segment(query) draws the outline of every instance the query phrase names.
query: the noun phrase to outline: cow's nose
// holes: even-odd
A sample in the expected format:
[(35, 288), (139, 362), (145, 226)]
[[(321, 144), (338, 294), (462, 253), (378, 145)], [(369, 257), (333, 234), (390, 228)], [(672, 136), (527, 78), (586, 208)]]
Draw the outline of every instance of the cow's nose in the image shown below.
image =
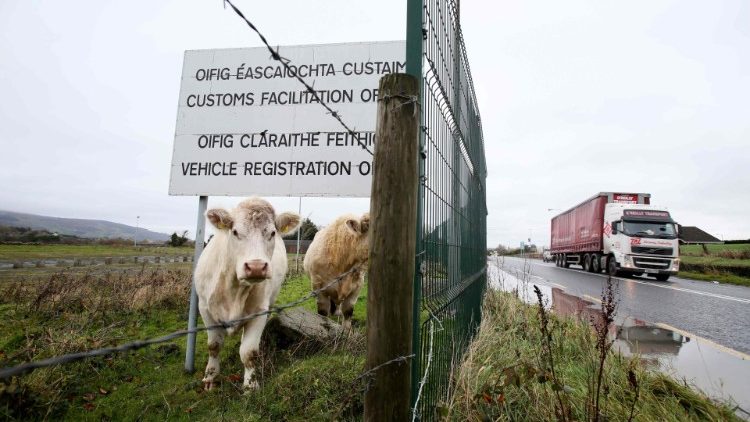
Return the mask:
[(268, 268), (268, 263), (263, 260), (256, 259), (245, 263), (244, 266), (246, 278), (251, 279), (263, 279), (267, 278)]

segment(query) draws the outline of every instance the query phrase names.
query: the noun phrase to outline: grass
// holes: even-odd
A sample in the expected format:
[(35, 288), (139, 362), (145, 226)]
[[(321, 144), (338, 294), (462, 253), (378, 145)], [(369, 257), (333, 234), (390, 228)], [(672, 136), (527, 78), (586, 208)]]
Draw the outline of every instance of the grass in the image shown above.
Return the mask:
[(735, 259), (725, 258), (713, 255), (703, 256), (696, 256), (686, 255), (680, 257), (682, 263), (695, 264), (718, 267), (731, 266), (735, 266), (750, 267), (750, 259)]
[(677, 276), (696, 280), (711, 281), (739, 285), (750, 286), (750, 244), (708, 244), (705, 251), (702, 245), (680, 245), (680, 256), (682, 268)]
[[(358, 419), (362, 411), (362, 384), (356, 378), (365, 367), (362, 336), (366, 297), (361, 297), (355, 309), (355, 335), (352, 340), (318, 350), (278, 349), (267, 340), (262, 345), (261, 389), (247, 396), (242, 393), (242, 365), (239, 358), (239, 335), (228, 338), (222, 353), (222, 382), (215, 391), (203, 392), (201, 377), (207, 356), (205, 332), (197, 338), (196, 373), (187, 375), (183, 370), (185, 342), (184, 338), (160, 346), (38, 370), (0, 386), (0, 419), (99, 420), (103, 419), (148, 420), (184, 419), (213, 420), (313, 420)], [(160, 335), (186, 327), (189, 272), (158, 267), (143, 267), (139, 270), (103, 273), (59, 273), (44, 281), (20, 281), (0, 285), (0, 317), (4, 322), (0, 327), (0, 367), (76, 351), (108, 346)], [(310, 283), (306, 276), (294, 275), (286, 280), (278, 301), (283, 303), (310, 293)], [(315, 310), (314, 300), (304, 306)]]
[(685, 271), (680, 271), (678, 275), (679, 277), (702, 281), (717, 281), (721, 283), (738, 285), (743, 286), (750, 287), (750, 278), (744, 277), (729, 273), (715, 272), (710, 272), (704, 273)]
[[(593, 420), (590, 404), (592, 395), (591, 378), (597, 371), (599, 360), (595, 334), (588, 323), (575, 319), (550, 316), (549, 331), (551, 338), (551, 350), (556, 376), (554, 380), (541, 354), (543, 339), (539, 313), (535, 307), (524, 304), (512, 293), (488, 291), (485, 301), (481, 326), (456, 377), (456, 395), (441, 409), (446, 419), (458, 421), (513, 420)], [(634, 402), (634, 420), (684, 421), (689, 420), (738, 420), (727, 405), (715, 403), (689, 387), (665, 375), (647, 370), (635, 359), (627, 359), (611, 351), (603, 367), (601, 420), (629, 420)], [(561, 413), (557, 395), (561, 396), (565, 411)]]
[(94, 245), (40, 244), (38, 245), (0, 245), (0, 261), (32, 260), (60, 258), (80, 258), (134, 256), (161, 256), (184, 255), (192, 255), (193, 247), (168, 247), (140, 246)]
[[(710, 254), (718, 254), (725, 251), (740, 252), (750, 250), (750, 243), (746, 243), (744, 244), (707, 244), (706, 246)], [(692, 244), (690, 245), (680, 245), (680, 251), (681, 255), (685, 255), (702, 256), (704, 253), (702, 245), (698, 244)]]
[[(242, 366), (238, 354), (240, 337), (229, 337), (222, 352), (222, 381), (216, 391), (206, 392), (202, 390), (201, 373), (207, 359), (205, 332), (197, 335), (196, 374), (184, 374), (185, 338), (156, 347), (37, 370), (0, 386), (0, 419), (99, 420), (103, 419), (134, 420), (198, 419), (323, 421), (362, 419), (364, 384), (356, 378), (364, 368), (364, 331), (367, 295), (365, 287), (354, 310), (354, 340), (312, 351), (303, 347), (279, 349), (266, 338), (262, 345), (261, 389), (249, 395), (242, 395)], [(154, 265), (119, 265), (65, 269), (41, 268), (8, 270), (17, 276), (0, 284), (0, 367), (77, 351), (120, 344), (186, 328), (191, 262)], [(552, 354), (560, 383), (550, 382), (539, 361), (541, 347), (537, 313), (510, 295), (489, 291), (485, 306), (483, 325), (459, 373), (454, 378), (457, 394), (441, 408), (454, 420), (514, 419), (519, 420), (555, 420), (555, 393), (560, 393), (576, 418), (584, 414), (588, 374), (596, 352), (590, 329), (583, 323), (551, 317)], [(636, 420), (733, 420), (731, 412), (666, 376), (651, 373), (635, 365), (642, 392), (636, 408)], [(604, 369), (603, 409), (609, 420), (623, 420), (633, 394), (627, 385), (627, 372), (635, 362), (613, 355)], [(286, 303), (310, 293), (310, 279), (301, 274), (290, 274), (283, 286), (277, 302)], [(313, 299), (302, 306), (314, 312), (316, 307)], [(562, 390), (554, 392), (550, 385), (558, 385)]]
[[(308, 276), (304, 274), (290, 274), (284, 283), (277, 299), (277, 303), (281, 304), (291, 302), (310, 293), (312, 288)], [(367, 281), (360, 291), (359, 299), (354, 307), (352, 323), (354, 327), (360, 327), (364, 329), (366, 317), (367, 291)], [(317, 312), (317, 307), (314, 299), (306, 302), (301, 307), (312, 312)]]

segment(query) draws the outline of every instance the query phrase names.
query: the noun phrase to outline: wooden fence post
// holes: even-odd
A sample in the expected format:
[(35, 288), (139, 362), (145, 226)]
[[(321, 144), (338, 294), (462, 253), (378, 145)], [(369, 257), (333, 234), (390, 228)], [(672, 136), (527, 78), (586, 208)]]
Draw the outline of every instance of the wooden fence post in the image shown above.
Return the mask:
[[(418, 78), (405, 74), (389, 74), (380, 79), (370, 212), (371, 220), (371, 240), (367, 308), (367, 354), (366, 369), (370, 370), (395, 358), (412, 355), (413, 287), (415, 264), (418, 178), (419, 83)], [(383, 366), (375, 370), (368, 379), (370, 383), (365, 395), (365, 421), (410, 421), (410, 391), (411, 359)]]

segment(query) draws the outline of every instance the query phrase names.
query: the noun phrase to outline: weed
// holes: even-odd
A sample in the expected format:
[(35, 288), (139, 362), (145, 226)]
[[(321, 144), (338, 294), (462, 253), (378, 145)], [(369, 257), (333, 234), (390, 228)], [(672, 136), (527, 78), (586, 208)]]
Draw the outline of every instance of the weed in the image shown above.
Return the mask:
[(636, 360), (631, 360), (630, 365), (627, 371), (627, 377), (629, 386), (633, 392), (633, 398), (628, 419), (628, 422), (632, 422), (635, 412), (635, 408), (638, 401), (639, 391), (639, 386), (637, 377), (635, 369)]
[[(445, 418), (458, 421), (511, 420), (560, 420), (560, 405), (550, 376), (538, 364), (543, 335), (538, 307), (525, 304), (511, 293), (489, 290), (486, 295), (481, 325), (475, 340), (470, 346), (455, 378), (456, 391), (441, 414)], [(603, 366), (600, 399), (602, 420), (648, 420), (671, 421), (700, 420), (737, 420), (729, 406), (714, 402), (683, 384), (676, 382), (666, 375), (648, 370), (636, 359), (623, 358), (611, 351)], [(560, 392), (569, 412), (568, 420), (586, 420), (594, 411), (585, 404), (596, 400), (591, 398), (596, 388), (590, 384), (598, 366), (595, 332), (587, 321), (548, 314), (548, 328), (553, 337), (551, 348), (556, 375), (565, 381)], [(525, 330), (520, 327), (524, 319), (528, 324)]]
[(592, 320), (596, 341), (595, 345), (597, 353), (598, 365), (591, 381), (591, 385), (594, 392), (589, 394), (589, 399), (588, 408), (592, 409), (592, 414), (589, 419), (597, 422), (602, 420), (603, 416), (601, 412), (601, 399), (602, 387), (607, 388), (604, 376), (605, 362), (610, 352), (614, 340), (610, 339), (609, 332), (613, 324), (617, 306), (617, 298), (616, 288), (613, 284), (612, 278), (608, 276), (602, 295), (600, 313)]
[(549, 330), (549, 319), (545, 307), (542, 294), (538, 286), (534, 285), (534, 291), (538, 301), (537, 309), (539, 314), (542, 350), (540, 354), (543, 368), (549, 368), (549, 372), (551, 376), (552, 388), (555, 394), (559, 407), (556, 412), (559, 420), (568, 421), (568, 411), (562, 398), (561, 393), (563, 389), (563, 383), (559, 378), (555, 370), (552, 346), (552, 336)]

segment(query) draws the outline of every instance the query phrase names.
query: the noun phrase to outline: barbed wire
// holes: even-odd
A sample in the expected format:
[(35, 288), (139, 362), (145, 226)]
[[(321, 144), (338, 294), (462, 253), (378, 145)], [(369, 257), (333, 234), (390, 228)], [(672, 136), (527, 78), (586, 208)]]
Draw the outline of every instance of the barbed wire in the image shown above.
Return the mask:
[(139, 340), (113, 347), (103, 348), (57, 356), (49, 358), (0, 369), (0, 379), (9, 379), (14, 376), (19, 376), (37, 369), (59, 365), (90, 358), (104, 356), (112, 354), (137, 350), (157, 344), (167, 343), (181, 337), (198, 332), (220, 329), (226, 329), (238, 326), (255, 318), (266, 315), (279, 314), (287, 309), (296, 307), (309, 300), (316, 297), (323, 291), (339, 282), (345, 277), (353, 272), (361, 270), (364, 264), (360, 264), (339, 275), (323, 287), (313, 290), (308, 294), (294, 301), (271, 307), (267, 310), (253, 313), (240, 318), (207, 326), (197, 327), (193, 329), (179, 330), (159, 337), (143, 340)]
[(278, 61), (288, 73), (298, 80), (320, 105), (326, 109), (328, 114), (338, 121), (341, 126), (355, 139), (360, 146), (371, 155), (374, 153), (358, 138), (356, 131), (348, 126), (343, 120), (339, 112), (334, 110), (320, 98), (314, 87), (309, 84), (293, 70), (289, 64), (291, 60), (283, 57), (279, 53), (278, 45), (275, 50), (269, 43), (266, 38), (252, 22), (233, 4), (231, 0), (222, 0), (225, 7), (228, 3), (233, 10), (258, 36), (270, 53), (272, 59)]
[(355, 382), (365, 378), (366, 377), (371, 375), (380, 369), (391, 364), (400, 362), (404, 362), (414, 357), (416, 355), (414, 354), (409, 355), (399, 356), (390, 360), (380, 364), (366, 371), (361, 374), (354, 380)]
[[(359, 394), (364, 394), (368, 392), (371, 384), (373, 374), (384, 367), (395, 363), (404, 362), (415, 357), (415, 353), (408, 355), (403, 355), (389, 360), (363, 372), (350, 382), (346, 388), (348, 390), (353, 390), (354, 393), (347, 395), (339, 404), (337, 414), (340, 415), (349, 404), (354, 397)], [(364, 379), (365, 381), (363, 387), (357, 388), (357, 384)]]

